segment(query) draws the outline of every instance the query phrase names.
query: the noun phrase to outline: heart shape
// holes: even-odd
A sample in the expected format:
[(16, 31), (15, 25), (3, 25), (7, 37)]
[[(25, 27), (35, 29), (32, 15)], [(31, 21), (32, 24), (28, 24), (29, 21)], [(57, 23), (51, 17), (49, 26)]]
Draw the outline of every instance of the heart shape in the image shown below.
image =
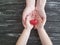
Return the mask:
[(30, 24), (35, 25), (38, 23), (37, 19), (32, 19), (31, 21), (30, 19)]

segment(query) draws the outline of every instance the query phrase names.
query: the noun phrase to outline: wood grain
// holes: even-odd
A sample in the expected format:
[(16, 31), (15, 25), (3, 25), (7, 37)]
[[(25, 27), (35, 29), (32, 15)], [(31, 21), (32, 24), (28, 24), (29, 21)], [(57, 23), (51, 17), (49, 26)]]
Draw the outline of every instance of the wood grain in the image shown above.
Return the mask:
[[(24, 26), (23, 28), (22, 21), (22, 13), (25, 7), (25, 0), (0, 0), (0, 45), (15, 45), (16, 42), (18, 38), (21, 34), (23, 30)], [(54, 45), (60, 45), (60, 0), (47, 0), (46, 8), (45, 8), (47, 16), (47, 22), (45, 26), (45, 28), (52, 41)], [(39, 37), (36, 30), (32, 30), (30, 37), (28, 41), (27, 45), (41, 45), (41, 40), (40, 42)]]

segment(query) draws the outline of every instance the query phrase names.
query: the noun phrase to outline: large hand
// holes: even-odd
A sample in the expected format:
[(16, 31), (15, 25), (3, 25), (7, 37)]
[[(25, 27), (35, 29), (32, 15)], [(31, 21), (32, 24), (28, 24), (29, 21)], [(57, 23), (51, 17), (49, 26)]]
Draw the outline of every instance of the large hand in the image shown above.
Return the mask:
[(30, 7), (26, 7), (23, 12), (22, 21), (24, 27), (26, 27), (26, 19), (27, 15), (32, 15), (32, 11), (33, 12), (35, 8), (33, 7), (34, 8)]
[(35, 12), (36, 16), (37, 21), (38, 19), (38, 23), (39, 24), (35, 25), (36, 30), (37, 29), (44, 27), (44, 26), (46, 22), (46, 14), (44, 10), (36, 10), (38, 9), (34, 10), (37, 12)]
[(39, 19), (42, 19), (42, 23), (38, 23), (36, 26), (37, 30), (39, 26), (40, 27), (44, 27), (44, 26), (46, 22), (46, 14), (44, 9), (46, 4), (46, 0), (37, 0), (36, 9), (38, 13), (37, 15), (36, 13), (37, 17), (41, 17), (42, 18), (37, 18), (40, 22), (41, 20)]

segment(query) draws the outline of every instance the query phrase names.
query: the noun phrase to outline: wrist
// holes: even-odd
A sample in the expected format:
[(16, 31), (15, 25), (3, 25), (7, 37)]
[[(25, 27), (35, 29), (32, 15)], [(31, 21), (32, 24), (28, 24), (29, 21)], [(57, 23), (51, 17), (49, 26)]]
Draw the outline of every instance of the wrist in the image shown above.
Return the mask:
[(26, 28), (24, 29), (30, 30), (33, 28)]
[(45, 9), (42, 7), (38, 6), (37, 5), (35, 9), (39, 11), (43, 11)]
[(33, 6), (26, 6), (27, 9), (35, 9), (35, 7)]
[(30, 7), (34, 7), (35, 5), (35, 0), (26, 0), (26, 6)]
[(44, 26), (37, 29), (38, 30), (44, 29), (44, 28)]

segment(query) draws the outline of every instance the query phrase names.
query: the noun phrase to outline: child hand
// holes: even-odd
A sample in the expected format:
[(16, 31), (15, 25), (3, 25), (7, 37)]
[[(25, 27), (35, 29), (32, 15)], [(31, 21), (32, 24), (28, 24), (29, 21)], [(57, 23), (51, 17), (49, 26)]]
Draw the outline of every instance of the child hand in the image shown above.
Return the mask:
[(32, 26), (34, 25), (30, 24), (30, 20), (32, 20), (32, 16), (31, 15), (27, 15), (26, 20), (26, 27), (25, 28), (33, 29), (32, 28), (34, 27)]

